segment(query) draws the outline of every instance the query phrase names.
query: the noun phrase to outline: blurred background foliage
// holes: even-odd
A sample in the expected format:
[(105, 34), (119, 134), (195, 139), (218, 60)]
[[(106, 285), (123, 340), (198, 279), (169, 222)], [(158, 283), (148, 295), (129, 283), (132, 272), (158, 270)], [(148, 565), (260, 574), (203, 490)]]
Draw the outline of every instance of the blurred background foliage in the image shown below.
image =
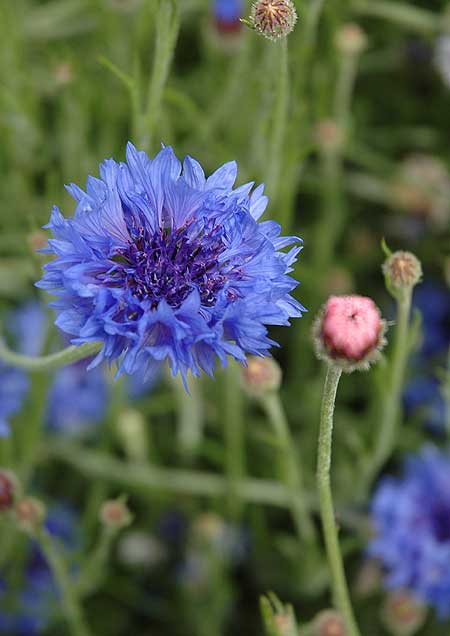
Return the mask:
[[(438, 42), (450, 27), (450, 10), (443, 0), (398, 3), (381, 0), (296, 0), (300, 21), (288, 40), (289, 93), (286, 97), (281, 70), (283, 48), (242, 27), (229, 34), (219, 29), (211, 3), (205, 0), (4, 0), (0, 5), (0, 299), (5, 318), (31, 298), (43, 302), (33, 287), (44, 258), (33, 251), (46, 241), (40, 230), (55, 203), (69, 216), (74, 207), (62, 184), (74, 182), (83, 187), (87, 174), (97, 175), (98, 163), (108, 156), (123, 160), (127, 139), (152, 154), (164, 143), (197, 158), (208, 172), (232, 158), (239, 162), (239, 181), (265, 181), (271, 200), (267, 214), (304, 239), (305, 246), (294, 274), (302, 281), (297, 294), (310, 312), (290, 329), (273, 330), (282, 347), (274, 353), (284, 372), (282, 396), (304, 473), (306, 498), (314, 510), (315, 449), (322, 374), (309, 341), (312, 319), (329, 294), (358, 292), (374, 297), (388, 318), (395, 319), (395, 309), (383, 285), (381, 239), (393, 249), (410, 249), (422, 260), (425, 282), (416, 289), (415, 305), (423, 316), (414, 320), (415, 355), (411, 358), (404, 397), (405, 421), (389, 469), (396, 470), (398, 457), (430, 440), (444, 445), (449, 426), (447, 357), (450, 340), (450, 147), (448, 142), (450, 102), (450, 57), (437, 63)], [(241, 394), (237, 370), (192, 384), (190, 399), (177, 384), (165, 379), (134, 394), (124, 381), (115, 384), (105, 371), (108, 404), (98, 417), (77, 414), (69, 436), (66, 423), (40, 430), (53, 378), (34, 375), (26, 403), (14, 420), (14, 440), (0, 440), (3, 466), (17, 470), (26, 490), (69, 509), (75, 571), (89, 559), (98, 534), (97, 511), (104, 498), (127, 492), (134, 519), (102, 566), (102, 577), (86, 597), (86, 612), (95, 635), (152, 634), (205, 636), (263, 633), (258, 613), (258, 596), (270, 588), (295, 605), (299, 620), (305, 622), (329, 604), (327, 567), (319, 553), (306, 551), (297, 538), (280, 489), (274, 455), (279, 450), (261, 407)], [(369, 373), (343, 378), (336, 421), (336, 451), (333, 478), (350, 581), (365, 636), (383, 634), (378, 610), (383, 597), (377, 569), (363, 556), (370, 531), (366, 506), (373, 484), (364, 479), (378, 430), (387, 361)], [(32, 601), (17, 594), (23, 587), (22, 566), (31, 557), (25, 540), (7, 526), (0, 547), (2, 571), (15, 592), (2, 599), (7, 611), (19, 613)], [(54, 600), (48, 620), (35, 633), (66, 634)], [(449, 628), (430, 616), (423, 634), (443, 636)], [(77, 399), (69, 387), (63, 405)], [(47, 347), (57, 338), (50, 330)], [(362, 31), (346, 28), (356, 22)]]

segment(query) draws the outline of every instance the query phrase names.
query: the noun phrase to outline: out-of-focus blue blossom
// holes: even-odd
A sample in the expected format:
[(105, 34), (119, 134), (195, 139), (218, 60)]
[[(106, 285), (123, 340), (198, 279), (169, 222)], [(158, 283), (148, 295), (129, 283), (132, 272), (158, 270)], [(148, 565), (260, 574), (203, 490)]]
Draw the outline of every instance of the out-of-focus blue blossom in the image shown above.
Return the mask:
[[(227, 163), (206, 179), (200, 164), (188, 156), (181, 165), (170, 147), (165, 148), (152, 160), (129, 144), (127, 148), (127, 164), (108, 160), (100, 166), (100, 179), (88, 178), (86, 193), (74, 184), (68, 190), (78, 204), (72, 219), (65, 219), (57, 207), (53, 209), (49, 226), (53, 233), (47, 252), (57, 256), (45, 266), (46, 272), (37, 285), (59, 296), (52, 305), (58, 312), (56, 324), (71, 336), (74, 344), (101, 340), (103, 347), (92, 366), (104, 360), (117, 363), (119, 371), (131, 374), (142, 369), (150, 376), (167, 359), (174, 374), (180, 371), (185, 379), (188, 369), (198, 376), (201, 369), (212, 376), (217, 357), (224, 366), (229, 355), (244, 363), (246, 352), (264, 356), (275, 343), (269, 339), (266, 325), (289, 325), (289, 318), (301, 316), (304, 308), (289, 295), (298, 283), (289, 276), (300, 248), (297, 237), (280, 237), (281, 227), (273, 221), (257, 222), (268, 204), (261, 185), (252, 192), (253, 182), (233, 189), (237, 174), (236, 162)], [(286, 254), (279, 250), (294, 245)]]
[(420, 351), (421, 355), (427, 358), (442, 354), (446, 355), (450, 345), (450, 291), (445, 285), (430, 281), (426, 281), (415, 288), (413, 298), (413, 306), (420, 310), (422, 317), (423, 339)]
[(29, 382), (26, 374), (19, 370), (7, 366), (0, 362), (0, 438), (9, 435), (10, 431), (9, 422), (11, 417), (18, 413), (26, 397), (29, 387)]
[(47, 421), (48, 427), (52, 430), (67, 434), (79, 434), (94, 424), (98, 423), (104, 418), (107, 409), (110, 392), (103, 367), (98, 367), (87, 373), (87, 361), (82, 361), (62, 368), (57, 372), (48, 396)]
[[(29, 556), (25, 565), (23, 585), (21, 590), (9, 590), (5, 577), (0, 573), (0, 636), (39, 636), (47, 627), (53, 614), (58, 609), (58, 591), (44, 557), (37, 545), (32, 543)], [(78, 547), (80, 542), (79, 528), (77, 517), (66, 507), (60, 505), (50, 509), (46, 523), (47, 531), (59, 541), (59, 549), (63, 549), (70, 562), (71, 556)]]
[(232, 33), (240, 30), (241, 26), (240, 18), (242, 17), (244, 8), (243, 5), (243, 0), (213, 0), (213, 13), (216, 25), (219, 31), (226, 33)]
[(433, 447), (427, 447), (419, 455), (410, 457), (406, 462), (403, 477), (385, 477), (380, 483), (374, 495), (371, 508), (371, 514), (375, 535), (368, 548), (369, 555), (380, 560), (386, 568), (386, 586), (390, 589), (407, 589), (420, 600), (435, 608), (439, 617), (443, 619), (450, 616), (450, 457)]
[(442, 431), (445, 426), (447, 415), (447, 405), (439, 381), (434, 377), (430, 375), (416, 377), (408, 383), (403, 395), (405, 411), (407, 415), (419, 415), (427, 427), (434, 431), (438, 432)]

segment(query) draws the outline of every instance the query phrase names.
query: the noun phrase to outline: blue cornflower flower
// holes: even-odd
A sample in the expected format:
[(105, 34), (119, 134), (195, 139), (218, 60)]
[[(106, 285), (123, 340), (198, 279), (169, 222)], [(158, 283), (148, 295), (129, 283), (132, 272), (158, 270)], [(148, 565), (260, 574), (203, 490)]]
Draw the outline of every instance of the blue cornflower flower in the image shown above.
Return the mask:
[[(0, 571), (0, 636), (37, 636), (45, 631), (57, 607), (59, 593), (43, 554), (34, 542), (31, 542), (29, 555), (24, 565), (23, 584), (22, 588), (16, 592), (9, 589), (7, 582)], [(55, 538), (59, 540), (59, 547), (71, 561), (80, 543), (80, 530), (77, 517), (70, 509), (62, 505), (57, 505), (49, 510), (46, 526), (49, 533)]]
[(243, 0), (213, 0), (213, 12), (216, 19), (220, 24), (226, 24), (233, 25), (238, 23), (243, 14)]
[(374, 495), (371, 512), (375, 535), (368, 548), (370, 556), (380, 559), (387, 571), (386, 585), (390, 589), (406, 589), (422, 601), (435, 608), (440, 618), (449, 618), (450, 612), (450, 457), (433, 447), (427, 447), (417, 456), (411, 457), (406, 461), (403, 478), (386, 477), (382, 480)]
[(423, 338), (420, 354), (427, 358), (435, 356), (443, 353), (446, 354), (450, 345), (450, 293), (447, 287), (436, 282), (425, 282), (415, 287), (413, 298), (413, 305), (420, 310), (422, 316)]
[[(297, 237), (280, 237), (281, 227), (273, 221), (257, 222), (268, 204), (261, 185), (251, 193), (253, 182), (233, 189), (237, 174), (236, 162), (227, 163), (206, 179), (199, 163), (187, 156), (182, 166), (170, 147), (163, 148), (153, 160), (128, 143), (126, 164), (107, 159), (100, 167), (100, 179), (88, 177), (86, 193), (73, 183), (67, 188), (78, 204), (73, 218), (65, 219), (57, 207), (53, 208), (49, 225), (54, 235), (46, 251), (57, 257), (45, 266), (45, 273), (38, 285), (59, 297), (52, 305), (58, 312), (56, 324), (71, 336), (74, 344), (100, 340), (103, 346), (91, 367), (105, 359), (118, 364), (118, 372), (131, 374), (144, 369), (149, 376), (167, 359), (174, 375), (180, 371), (184, 379), (188, 370), (199, 376), (201, 369), (213, 376), (216, 358), (225, 366), (228, 354), (244, 364), (246, 352), (264, 356), (275, 342), (268, 338), (266, 325), (288, 325), (290, 317), (300, 317), (305, 308), (289, 295), (298, 283), (288, 275), (301, 248)], [(294, 246), (286, 253), (279, 251), (288, 246)]]
[(420, 375), (414, 378), (408, 383), (403, 394), (403, 402), (407, 416), (417, 414), (421, 415), (426, 426), (432, 430), (438, 432), (442, 431), (445, 425), (447, 414), (447, 405), (438, 379), (431, 375), (425, 376)]

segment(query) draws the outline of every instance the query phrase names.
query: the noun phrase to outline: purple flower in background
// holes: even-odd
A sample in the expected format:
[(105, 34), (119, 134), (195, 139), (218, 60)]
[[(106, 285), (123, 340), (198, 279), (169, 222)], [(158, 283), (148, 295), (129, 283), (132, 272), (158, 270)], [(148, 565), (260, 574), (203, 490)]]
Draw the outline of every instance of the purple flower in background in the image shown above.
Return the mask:
[[(17, 590), (9, 588), (8, 577), (0, 571), (0, 636), (38, 636), (45, 631), (59, 602), (57, 589), (45, 559), (38, 547), (33, 542), (30, 547), (30, 553), (25, 565), (22, 588)], [(69, 558), (69, 564), (73, 559), (73, 555), (79, 546), (80, 540), (78, 521), (73, 512), (65, 506), (59, 505), (50, 509), (46, 523), (47, 530), (54, 538), (58, 539), (58, 546)]]
[[(58, 312), (56, 324), (71, 336), (74, 345), (99, 340), (103, 346), (91, 367), (105, 360), (117, 363), (119, 371), (131, 374), (139, 370), (151, 375), (168, 359), (173, 375), (180, 371), (184, 378), (189, 368), (196, 376), (203, 370), (212, 376), (217, 357), (225, 367), (228, 354), (243, 363), (247, 352), (264, 356), (274, 343), (268, 336), (266, 325), (289, 325), (289, 318), (301, 316), (304, 309), (289, 293), (299, 284), (288, 275), (301, 248), (297, 237), (280, 237), (281, 227), (273, 221), (257, 222), (268, 204), (261, 185), (252, 192), (253, 182), (233, 189), (237, 174), (236, 162), (227, 163), (206, 179), (199, 163), (188, 156), (181, 165), (170, 147), (165, 148), (152, 160), (128, 143), (126, 164), (107, 159), (100, 167), (100, 179), (88, 177), (86, 193), (74, 184), (67, 188), (78, 204), (74, 216), (66, 220), (55, 206), (48, 226), (54, 234), (46, 251), (57, 257), (45, 266), (45, 273), (38, 285), (58, 296), (52, 305)], [(294, 245), (286, 254), (279, 250)]]
[(9, 435), (10, 431), (9, 423), (11, 418), (19, 412), (27, 395), (29, 387), (29, 382), (26, 374), (19, 370), (7, 366), (0, 362), (0, 438)]
[(374, 495), (371, 508), (371, 513), (375, 536), (368, 548), (369, 555), (380, 560), (386, 568), (386, 586), (390, 589), (401, 589), (409, 591), (420, 600), (436, 609), (438, 616), (442, 619), (450, 617), (450, 456), (432, 447), (427, 447), (419, 455), (410, 457), (405, 464), (403, 477), (389, 477), (382, 479)]

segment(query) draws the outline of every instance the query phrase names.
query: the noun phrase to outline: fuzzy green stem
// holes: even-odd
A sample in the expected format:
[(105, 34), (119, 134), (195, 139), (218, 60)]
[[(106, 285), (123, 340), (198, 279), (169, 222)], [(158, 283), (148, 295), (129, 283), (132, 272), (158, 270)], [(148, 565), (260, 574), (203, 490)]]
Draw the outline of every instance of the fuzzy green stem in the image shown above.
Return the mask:
[[(279, 187), (280, 176), (282, 171), (283, 157), (283, 151), (288, 119), (289, 93), (288, 50), (287, 38), (282, 38), (279, 47), (279, 64), (277, 68), (277, 77), (275, 85), (275, 100), (273, 116), (271, 119), (271, 134), (269, 143), (268, 162), (267, 172), (265, 177), (268, 193), (274, 201), (276, 199)], [(283, 225), (284, 219), (279, 215), (279, 222)]]
[(271, 423), (280, 445), (280, 461), (283, 480), (290, 494), (291, 512), (299, 537), (308, 542), (314, 539), (315, 534), (312, 522), (304, 500), (304, 490), (301, 466), (291, 434), (283, 406), (278, 392), (270, 392), (262, 398), (262, 404)]
[(85, 621), (79, 601), (73, 585), (68, 574), (66, 565), (61, 556), (55, 548), (51, 538), (45, 529), (41, 528), (36, 534), (36, 538), (43, 552), (61, 593), (61, 602), (63, 611), (69, 626), (70, 633), (74, 636), (90, 636), (90, 631)]
[(149, 85), (145, 116), (146, 124), (146, 137), (143, 144), (152, 148), (153, 139), (156, 129), (160, 121), (164, 89), (167, 81), (179, 31), (180, 21), (179, 9), (177, 0), (160, 0), (158, 10), (155, 29), (156, 35), (154, 58), (152, 72)]
[(102, 527), (100, 536), (91, 554), (88, 555), (85, 565), (82, 570), (78, 579), (76, 588), (79, 597), (82, 598), (89, 595), (97, 589), (102, 580), (105, 575), (108, 559), (113, 541), (117, 533), (110, 528)]
[(397, 299), (397, 330), (390, 374), (388, 376), (389, 382), (385, 389), (385, 394), (378, 436), (372, 458), (368, 467), (367, 486), (369, 486), (391, 454), (396, 444), (401, 407), (401, 397), (409, 351), (408, 341), (409, 329), (409, 320), (411, 308), (412, 288), (404, 291)]
[(343, 562), (338, 539), (330, 481), (330, 476), (332, 445), (333, 420), (336, 396), (339, 381), (342, 371), (334, 365), (329, 365), (327, 371), (323, 392), (318, 445), (317, 468), (317, 482), (321, 517), (328, 561), (330, 569), (332, 590), (335, 606), (341, 613), (346, 623), (348, 631), (348, 636), (360, 636), (359, 630), (356, 624), (351, 603), (345, 575)]
[(41, 372), (52, 371), (59, 368), (73, 363), (97, 353), (101, 350), (102, 344), (98, 342), (89, 342), (79, 346), (70, 346), (63, 350), (53, 354), (36, 357), (31, 357), (13, 352), (7, 347), (2, 339), (0, 339), (0, 360), (11, 366), (21, 368), (30, 372)]

